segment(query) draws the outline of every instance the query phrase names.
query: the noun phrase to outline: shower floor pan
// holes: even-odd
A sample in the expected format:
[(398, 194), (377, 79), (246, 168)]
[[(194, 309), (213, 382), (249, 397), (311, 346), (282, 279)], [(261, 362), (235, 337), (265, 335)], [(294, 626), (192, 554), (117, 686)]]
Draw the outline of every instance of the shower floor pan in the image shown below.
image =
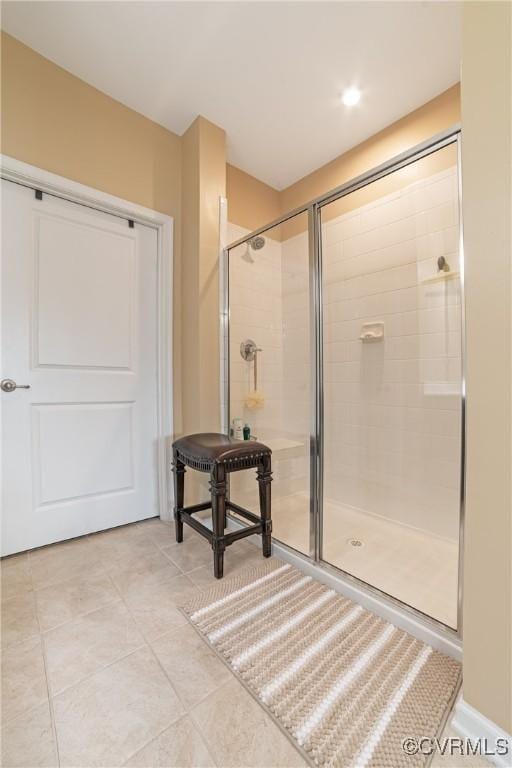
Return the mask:
[[(456, 628), (457, 610), (458, 557), (458, 543), (409, 526), (328, 500), (324, 502), (323, 560), (451, 627)], [(272, 499), (273, 537), (304, 554), (309, 554), (309, 497), (304, 492)]]

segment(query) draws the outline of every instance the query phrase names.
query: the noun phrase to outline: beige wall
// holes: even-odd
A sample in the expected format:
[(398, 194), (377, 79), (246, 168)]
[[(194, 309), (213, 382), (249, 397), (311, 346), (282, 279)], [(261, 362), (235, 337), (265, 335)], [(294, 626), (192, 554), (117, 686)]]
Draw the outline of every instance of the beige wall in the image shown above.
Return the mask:
[[(219, 243), (220, 239), (219, 198), (226, 195), (225, 131), (199, 116), (182, 136), (182, 263), (183, 267), (181, 288), (183, 293), (182, 352), (183, 391), (182, 398), (183, 415), (182, 432), (220, 431), (220, 381), (219, 316)], [(194, 503), (207, 494), (207, 477), (191, 472), (186, 485), (186, 504)]]
[(75, 77), (8, 35), (2, 32), (2, 149), (4, 153), (63, 176), (171, 215), (179, 221), (181, 201), (181, 150), (179, 137)]
[(202, 117), (198, 117), (183, 136), (183, 270), (184, 319), (183, 328), (183, 363), (186, 374), (186, 385), (183, 392), (183, 408), (185, 431), (218, 431), (220, 426), (219, 402), (220, 398), (219, 303), (219, 197), (225, 197), (226, 190), (225, 132)]
[(5, 154), (49, 171), (172, 216), (175, 224), (174, 243), (174, 397), (176, 430), (181, 431), (181, 287), (181, 138), (121, 104), (62, 69), (3, 32), (1, 38), (1, 151)]
[(281, 212), (280, 205), (280, 194), (277, 190), (234, 166), (227, 164), (226, 193), (228, 201), (229, 220), (239, 226), (252, 230), (264, 225), (279, 217)]
[(511, 308), (512, 304), (511, 265), (511, 107), (511, 4), (498, 2), (465, 2), (463, 17), (462, 112), (464, 129), (462, 165), (466, 278), (467, 378), (467, 488), (464, 575), (464, 696), (467, 702), (512, 734), (512, 662), (511, 485), (512, 463), (511, 438)]
[(2, 82), (1, 150), (5, 154), (52, 172), (167, 214), (174, 218), (174, 412), (176, 433), (190, 431), (201, 423), (203, 427), (214, 428), (218, 421), (219, 383), (217, 326), (215, 320), (218, 316), (218, 197), (226, 193), (225, 132), (199, 117), (182, 138), (126, 107), (62, 69), (13, 38), (2, 33)]

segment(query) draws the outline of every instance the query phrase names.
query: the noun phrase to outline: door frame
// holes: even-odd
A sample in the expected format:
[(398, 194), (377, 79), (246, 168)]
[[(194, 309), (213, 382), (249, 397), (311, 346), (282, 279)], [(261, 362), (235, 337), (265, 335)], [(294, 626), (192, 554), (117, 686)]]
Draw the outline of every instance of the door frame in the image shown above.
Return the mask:
[(1, 178), (92, 209), (151, 227), (157, 231), (157, 424), (157, 480), (158, 506), (161, 520), (172, 520), (173, 492), (167, 470), (173, 433), (173, 285), (173, 241), (174, 219), (170, 216), (55, 174), (0, 153)]

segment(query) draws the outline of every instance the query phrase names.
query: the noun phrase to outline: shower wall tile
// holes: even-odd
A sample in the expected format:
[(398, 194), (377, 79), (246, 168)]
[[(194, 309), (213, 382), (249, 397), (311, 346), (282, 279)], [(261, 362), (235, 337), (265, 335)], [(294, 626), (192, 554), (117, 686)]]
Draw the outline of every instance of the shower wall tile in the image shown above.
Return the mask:
[[(453, 270), (458, 270), (457, 188), (455, 167), (323, 224), (324, 288), (324, 325), (325, 491), (329, 499), (449, 538), (457, 538), (460, 447), (460, 394), (450, 394), (449, 385), (461, 385), (461, 321), (459, 281), (453, 280), (427, 284), (421, 281), (437, 272), (437, 258), (444, 255)], [(364, 345), (359, 339), (362, 323), (384, 321), (384, 341)]]
[[(245, 245), (233, 250), (230, 256), (230, 389), (231, 417), (238, 416), (250, 424), (252, 433), (262, 440), (270, 442), (277, 437), (293, 438), (297, 447), (273, 451), (273, 499), (307, 490), (309, 466), (307, 430), (309, 421), (304, 418), (304, 410), (309, 411), (309, 380), (303, 370), (308, 367), (309, 325), (307, 303), (308, 297), (307, 238), (304, 245), (292, 239), (283, 244), (266, 236), (265, 248), (254, 253), (254, 263), (247, 262)], [(248, 337), (252, 338), (263, 350), (258, 359), (258, 388), (265, 397), (264, 406), (255, 412), (245, 407), (245, 398), (253, 386), (253, 368), (239, 356), (240, 341)], [(231, 477), (231, 492), (234, 499), (250, 507), (258, 505), (257, 486), (252, 473), (238, 473)], [(246, 230), (228, 223), (228, 243), (248, 234)]]
[[(461, 318), (459, 281), (421, 282), (436, 273), (438, 256), (444, 256), (453, 270), (459, 270), (456, 173), (454, 167), (323, 224), (324, 310), (325, 492), (329, 499), (452, 539), (457, 539), (460, 444)], [(231, 256), (231, 412), (249, 421), (257, 436), (292, 435), (303, 448), (274, 455), (275, 481), (273, 491), (278, 496), (308, 489), (311, 367), (310, 361), (308, 236), (306, 232), (282, 242), (270, 240), (251, 265), (243, 258), (244, 246)], [(266, 401), (262, 411), (248, 412), (243, 403), (252, 382), (252, 372), (239, 356), (240, 341), (250, 335), (262, 348), (259, 382)], [(385, 341), (366, 345), (359, 340), (362, 323), (384, 321)], [(229, 241), (247, 234), (241, 228), (229, 225)]]
[[(280, 431), (282, 419), (282, 312), (281, 289), (281, 244), (267, 236), (265, 248), (254, 253), (254, 263), (246, 259), (246, 247), (242, 245), (230, 252), (230, 343), (231, 417), (239, 417), (250, 424), (253, 433), (263, 438), (269, 434)], [(252, 412), (245, 405), (245, 398), (253, 386), (253, 367), (240, 357), (240, 343), (247, 338), (252, 338), (263, 351), (258, 356), (258, 388), (266, 398), (264, 408)], [(228, 222), (228, 242), (238, 239), (249, 232)]]

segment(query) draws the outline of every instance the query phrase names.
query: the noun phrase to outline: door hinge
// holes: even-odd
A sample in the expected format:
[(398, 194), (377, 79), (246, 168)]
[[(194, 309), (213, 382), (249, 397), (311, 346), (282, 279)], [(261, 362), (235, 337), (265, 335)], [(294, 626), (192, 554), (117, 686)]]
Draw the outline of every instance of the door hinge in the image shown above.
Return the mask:
[(34, 190), (35, 194), (35, 198), (38, 200), (42, 200), (43, 196), (43, 194), (42, 190), (36, 189)]
[(134, 228), (134, 220), (129, 219), (128, 222), (129, 228)]

